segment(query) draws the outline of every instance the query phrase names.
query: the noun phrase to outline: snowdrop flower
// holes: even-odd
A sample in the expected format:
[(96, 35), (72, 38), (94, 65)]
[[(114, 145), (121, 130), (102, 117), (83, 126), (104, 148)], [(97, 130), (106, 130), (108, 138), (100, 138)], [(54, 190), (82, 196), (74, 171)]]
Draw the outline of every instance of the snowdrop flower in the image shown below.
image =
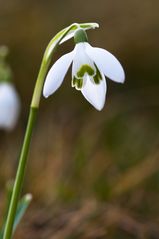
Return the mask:
[(11, 82), (12, 76), (12, 72), (10, 68), (10, 67), (6, 61), (6, 58), (9, 52), (9, 50), (7, 46), (0, 46), (0, 129), (8, 130), (8, 131), (13, 129), (15, 126), (19, 115), (20, 107), (20, 101), (15, 89), (12, 83)]
[(117, 59), (109, 52), (101, 48), (93, 47), (88, 43), (87, 35), (83, 29), (79, 29), (75, 32), (74, 39), (76, 44), (74, 50), (64, 55), (56, 61), (49, 71), (46, 78), (43, 91), (43, 94), (46, 98), (52, 94), (60, 87), (69, 68), (72, 62), (72, 87), (75, 87), (76, 90), (80, 90), (83, 95), (89, 103), (93, 105), (97, 110), (102, 110), (105, 102), (107, 86), (106, 83), (105, 76), (114, 81), (119, 83), (123, 83), (125, 79), (124, 71), (121, 65)]
[(9, 83), (3, 82), (5, 83), (0, 83), (0, 128), (10, 131), (11, 130), (15, 127), (19, 114), (20, 107), (20, 103), (19, 98), (14, 87), (11, 83)]

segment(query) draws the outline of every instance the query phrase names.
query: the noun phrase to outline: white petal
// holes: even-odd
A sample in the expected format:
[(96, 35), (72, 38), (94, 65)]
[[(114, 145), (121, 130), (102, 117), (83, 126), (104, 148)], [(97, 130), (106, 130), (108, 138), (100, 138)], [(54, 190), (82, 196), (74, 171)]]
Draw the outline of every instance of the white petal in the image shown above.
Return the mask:
[(75, 76), (78, 78), (77, 76), (77, 72), (78, 72), (82, 65), (89, 65), (94, 71), (95, 73), (96, 71), (96, 69), (93, 62), (86, 53), (85, 48), (85, 43), (78, 43), (77, 45), (76, 43), (75, 50), (74, 48), (75, 52), (75, 53), (73, 61), (72, 72), (72, 77)]
[(71, 52), (64, 55), (56, 61), (49, 71), (46, 78), (44, 85), (43, 92), (44, 97), (46, 97), (46, 98), (55, 92), (61, 85), (67, 72), (70, 65), (72, 61), (74, 53), (74, 51)]
[(123, 69), (119, 61), (109, 52), (105, 50), (106, 49), (92, 47), (90, 44), (86, 43), (85, 42), (86, 47), (86, 51), (88, 55), (95, 63), (99, 69), (99, 70), (103, 72), (107, 77), (116, 82), (123, 83), (125, 79), (125, 74)]
[(95, 84), (91, 81), (90, 77), (87, 76), (87, 79), (84, 85), (81, 90), (82, 93), (89, 103), (93, 105), (96, 109), (100, 111), (103, 107), (105, 102), (106, 92), (106, 81), (104, 75), (102, 75), (102, 79), (99, 84)]
[(2, 128), (6, 130), (12, 130), (15, 126), (16, 125), (19, 114), (20, 108), (20, 101), (15, 89), (13, 85), (9, 83), (1, 83), (0, 86), (0, 128)]

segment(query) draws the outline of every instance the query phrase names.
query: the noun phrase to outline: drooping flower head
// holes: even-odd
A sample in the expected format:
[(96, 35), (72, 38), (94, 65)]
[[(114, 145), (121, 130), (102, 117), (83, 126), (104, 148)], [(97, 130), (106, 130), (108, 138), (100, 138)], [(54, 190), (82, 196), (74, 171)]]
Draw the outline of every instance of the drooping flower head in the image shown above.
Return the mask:
[(76, 90), (80, 90), (89, 103), (93, 105), (97, 110), (101, 110), (103, 107), (105, 102), (107, 86), (105, 76), (112, 80), (119, 83), (123, 83), (125, 79), (124, 71), (119, 61), (109, 52), (101, 48), (93, 47), (88, 43), (88, 39), (85, 30), (81, 28), (78, 28), (74, 35), (75, 47), (73, 51), (64, 55), (56, 61), (49, 71), (46, 78), (43, 91), (43, 96), (47, 97), (54, 93), (61, 85), (68, 70), (72, 62), (72, 87), (75, 87)]

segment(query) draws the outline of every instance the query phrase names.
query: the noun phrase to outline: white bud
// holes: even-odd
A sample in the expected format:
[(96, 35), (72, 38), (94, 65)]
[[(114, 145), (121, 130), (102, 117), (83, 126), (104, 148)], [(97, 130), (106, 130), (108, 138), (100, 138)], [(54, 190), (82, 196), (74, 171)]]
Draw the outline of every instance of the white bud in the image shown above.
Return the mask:
[(13, 130), (16, 125), (18, 119), (20, 108), (20, 101), (16, 91), (14, 87), (11, 83), (6, 83), (2, 82), (4, 83), (0, 83), (0, 128), (8, 131)]

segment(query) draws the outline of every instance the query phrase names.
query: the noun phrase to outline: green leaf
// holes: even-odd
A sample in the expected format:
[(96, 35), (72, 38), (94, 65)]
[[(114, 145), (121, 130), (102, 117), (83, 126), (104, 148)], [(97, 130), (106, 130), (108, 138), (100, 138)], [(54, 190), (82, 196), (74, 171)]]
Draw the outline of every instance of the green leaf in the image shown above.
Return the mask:
[(1, 230), (0, 231), (0, 239), (4, 238), (3, 237), (4, 225), (7, 217), (9, 206), (12, 193), (14, 183), (13, 180), (9, 180), (6, 184), (6, 203), (4, 211), (3, 221)]
[(29, 205), (32, 199), (32, 195), (30, 194), (25, 194), (27, 195), (23, 196), (18, 205), (18, 206), (15, 218), (13, 229), (13, 233), (14, 233), (17, 227), (25, 213), (27, 208), (28, 208)]
[[(13, 233), (14, 233), (17, 227), (25, 213), (32, 199), (32, 195), (30, 194), (26, 194), (26, 195), (22, 197), (18, 204), (18, 206), (16, 214), (14, 223), (13, 228)], [(3, 236), (5, 221), (0, 231), (0, 239), (3, 239)]]

